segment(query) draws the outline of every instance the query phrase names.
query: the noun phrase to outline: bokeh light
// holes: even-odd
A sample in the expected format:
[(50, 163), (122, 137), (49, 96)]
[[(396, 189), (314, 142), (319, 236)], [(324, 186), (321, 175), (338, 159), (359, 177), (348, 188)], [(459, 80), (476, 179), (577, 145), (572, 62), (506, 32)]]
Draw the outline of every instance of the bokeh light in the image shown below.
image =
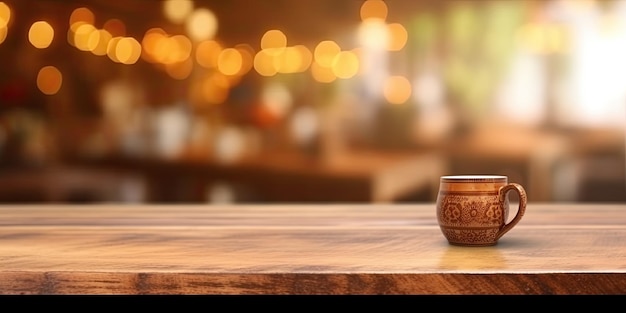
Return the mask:
[(390, 38), (389, 29), (387, 25), (384, 21), (377, 19), (369, 19), (364, 21), (359, 25), (357, 37), (358, 37), (358, 42), (363, 46), (372, 49), (380, 50), (381, 49), (388, 49), (390, 46)]
[(85, 23), (89, 24), (94, 25), (95, 21), (95, 16), (94, 14), (89, 8), (85, 7), (80, 7), (75, 9), (74, 9), (71, 14), (69, 20), (69, 25), (71, 26), (77, 23)]
[(241, 67), (237, 75), (242, 76), (248, 73), (253, 67), (254, 58), (255, 52), (251, 45), (247, 44), (239, 44), (234, 47), (240, 53), (242, 60)]
[(408, 38), (408, 33), (406, 29), (402, 24), (398, 23), (392, 23), (387, 25), (388, 33), (389, 37), (388, 44), (388, 50), (393, 51), (398, 51), (404, 48), (407, 42)]
[(88, 40), (87, 46), (89, 51), (96, 55), (101, 56), (106, 55), (107, 53), (109, 43), (112, 38), (112, 36), (107, 30), (103, 29), (98, 29), (90, 33)]
[(291, 108), (293, 101), (293, 97), (289, 88), (282, 83), (274, 82), (275, 83), (270, 83), (265, 86), (264, 87), (261, 94), (261, 102), (266, 109), (274, 116), (281, 118), (285, 116)]
[(142, 52), (141, 57), (146, 61), (152, 63), (158, 62), (156, 56), (157, 52), (157, 48), (161, 39), (167, 37), (167, 33), (162, 28), (154, 27), (149, 29), (145, 32), (143, 37), (141, 41), (142, 48)]
[(359, 69), (359, 61), (357, 56), (354, 52), (350, 51), (342, 51), (337, 54), (334, 58), (332, 64), (332, 70), (335, 75), (339, 78), (346, 79), (350, 78), (354, 76), (358, 73)]
[(229, 81), (224, 75), (218, 72), (215, 72), (210, 74), (202, 80), (200, 88), (201, 95), (203, 100), (212, 105), (224, 103), (227, 99), (230, 86)]
[(173, 23), (178, 24), (182, 24), (186, 19), (193, 11), (194, 7), (194, 4), (192, 0), (164, 0), (162, 9), (165, 17)]
[(229, 126), (220, 129), (216, 136), (215, 149), (215, 156), (217, 161), (223, 163), (231, 163), (242, 157), (245, 151), (245, 140), (243, 132), (240, 129), (233, 126)]
[(281, 73), (294, 73), (298, 71), (302, 66), (303, 58), (298, 49), (292, 47), (288, 47), (283, 49), (281, 54), (274, 55), (274, 65), (277, 71)]
[(266, 49), (258, 51), (255, 55), (253, 65), (256, 72), (262, 76), (266, 76), (267, 77), (272, 76), (277, 74), (277, 70), (274, 64), (274, 60), (273, 55), (268, 52)]
[(37, 21), (32, 24), (29, 30), (28, 34), (29, 42), (35, 47), (39, 49), (47, 48), (51, 43), (54, 37), (54, 30), (52, 26), (48, 22), (44, 21)]
[(362, 21), (370, 19), (376, 19), (385, 20), (387, 16), (388, 12), (388, 8), (386, 4), (383, 0), (365, 0), (361, 6), (360, 11), (360, 16)]
[(39, 70), (37, 77), (37, 86), (41, 92), (47, 95), (53, 95), (57, 93), (61, 87), (62, 83), (62, 75), (60, 71), (56, 67), (52, 66), (45, 66)]
[(383, 93), (386, 100), (391, 104), (396, 105), (400, 105), (405, 103), (411, 96), (411, 84), (407, 78), (402, 76), (391, 76), (385, 81), (384, 85), (384, 89)]
[(219, 55), (223, 49), (220, 43), (214, 40), (206, 40), (198, 43), (196, 47), (195, 58), (196, 56), (196, 62), (201, 66), (208, 69), (215, 68), (217, 67), (218, 59)]
[(11, 21), (11, 10), (9, 6), (5, 3), (4, 2), (0, 2), (0, 29), (9, 27), (8, 26)]
[(261, 39), (260, 45), (261, 49), (267, 49), (275, 52), (273, 53), (280, 53), (281, 49), (287, 47), (287, 39), (285, 35), (282, 31), (275, 29), (268, 31), (264, 33)]
[(4, 26), (0, 26), (0, 44), (3, 43), (7, 36), (8, 32), (8, 27)]
[(137, 62), (141, 55), (141, 44), (135, 39), (131, 37), (124, 37), (119, 40), (116, 45), (115, 50), (116, 58), (120, 63), (127, 64), (133, 64)]
[(213, 39), (217, 32), (218, 28), (218, 22), (217, 18), (214, 13), (210, 10), (205, 8), (200, 8), (193, 11), (187, 19), (185, 24), (187, 32), (190, 38), (196, 41), (200, 41)]
[(71, 24), (74, 26), (70, 30), (73, 34), (72, 38), (70, 42), (78, 49), (82, 51), (90, 51), (90, 38), (92, 38), (92, 33), (99, 31), (91, 24), (86, 23), (82, 22), (77, 22), (79, 23)]
[(221, 51), (218, 57), (218, 69), (222, 74), (227, 75), (235, 75), (240, 72), (243, 62), (243, 58), (241, 54), (238, 49), (232, 48), (228, 48)]
[(316, 110), (309, 106), (303, 106), (295, 108), (290, 123), (290, 127), (291, 135), (298, 145), (306, 145), (311, 144), (319, 133), (320, 122)]
[(300, 61), (300, 67), (295, 70), (295, 72), (304, 72), (310, 67), (313, 60), (313, 55), (311, 51), (306, 46), (302, 45), (295, 45), (292, 49), (296, 50), (298, 55), (299, 55)]
[(107, 49), (106, 53), (110, 60), (111, 59), (113, 62), (120, 63), (122, 62), (118, 59), (117, 52), (117, 45), (122, 38), (124, 38), (125, 37), (117, 36), (119, 37), (114, 37), (110, 39), (107, 45)]
[(315, 62), (319, 65), (323, 67), (330, 68), (336, 55), (341, 51), (341, 49), (338, 44), (334, 41), (330, 40), (325, 40), (318, 43), (314, 50), (313, 56)]

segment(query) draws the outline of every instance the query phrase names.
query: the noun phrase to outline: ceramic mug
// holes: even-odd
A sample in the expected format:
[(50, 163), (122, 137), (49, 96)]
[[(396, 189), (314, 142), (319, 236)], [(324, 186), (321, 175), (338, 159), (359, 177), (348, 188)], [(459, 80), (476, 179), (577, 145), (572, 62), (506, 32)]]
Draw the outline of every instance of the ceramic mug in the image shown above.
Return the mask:
[[(486, 246), (495, 245), (499, 239), (519, 222), (525, 213), (527, 202), (526, 190), (518, 183), (508, 183), (508, 177), (501, 175), (454, 175), (440, 177), (440, 184), (436, 204), (437, 221), (443, 234), (450, 244), (465, 246)], [(515, 216), (508, 222), (509, 208), (508, 193), (511, 191), (517, 192), (519, 197), (519, 205)]]

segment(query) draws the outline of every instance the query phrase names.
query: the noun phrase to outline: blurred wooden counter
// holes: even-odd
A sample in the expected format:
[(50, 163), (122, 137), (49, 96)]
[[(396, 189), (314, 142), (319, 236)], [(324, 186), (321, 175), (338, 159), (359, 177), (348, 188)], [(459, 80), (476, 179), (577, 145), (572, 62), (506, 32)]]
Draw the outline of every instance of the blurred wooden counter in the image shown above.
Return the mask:
[(220, 162), (207, 156), (185, 156), (173, 159), (145, 158), (135, 158), (120, 156), (86, 159), (73, 159), (68, 162), (73, 166), (85, 166), (96, 169), (123, 170), (141, 174), (146, 178), (148, 187), (146, 202), (158, 203), (169, 202), (206, 202), (206, 187), (213, 183), (227, 183), (246, 187), (260, 197), (245, 202), (350, 202), (375, 203), (390, 202), (421, 192), (427, 193), (427, 200), (435, 201), (440, 176), (447, 173), (447, 159), (435, 152), (415, 152), (405, 153), (369, 151), (352, 151), (328, 160), (322, 160), (293, 153), (267, 153), (231, 162)]
[[(525, 186), (530, 201), (545, 202), (559, 201), (557, 195), (569, 186), (559, 181), (558, 165), (568, 165), (567, 161), (572, 157), (572, 150), (575, 145), (570, 137), (555, 131), (544, 130), (521, 127), (499, 126), (484, 126), (462, 137), (452, 140), (448, 143), (447, 152), (450, 157), (450, 171), (457, 173), (494, 173), (508, 176), (510, 182), (516, 182)], [(567, 190), (567, 195), (576, 192)]]
[(552, 204), (530, 203), (523, 220), (494, 247), (461, 247), (448, 245), (436, 224), (434, 204), (282, 205), (5, 205), (0, 206), (0, 294), (626, 294), (626, 205)]

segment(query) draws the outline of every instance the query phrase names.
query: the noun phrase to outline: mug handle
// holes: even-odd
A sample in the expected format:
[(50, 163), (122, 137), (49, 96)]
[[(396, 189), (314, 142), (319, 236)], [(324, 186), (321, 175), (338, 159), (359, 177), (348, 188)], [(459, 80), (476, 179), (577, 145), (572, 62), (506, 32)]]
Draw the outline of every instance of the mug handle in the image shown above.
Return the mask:
[(526, 209), (527, 201), (527, 197), (525, 189), (520, 185), (516, 183), (510, 183), (506, 185), (499, 188), (499, 197), (500, 205), (504, 206), (509, 191), (513, 190), (517, 192), (519, 196), (519, 204), (517, 212), (515, 216), (509, 223), (505, 223), (496, 236), (496, 240), (503, 236), (503, 235), (509, 231), (520, 221), (524, 214)]

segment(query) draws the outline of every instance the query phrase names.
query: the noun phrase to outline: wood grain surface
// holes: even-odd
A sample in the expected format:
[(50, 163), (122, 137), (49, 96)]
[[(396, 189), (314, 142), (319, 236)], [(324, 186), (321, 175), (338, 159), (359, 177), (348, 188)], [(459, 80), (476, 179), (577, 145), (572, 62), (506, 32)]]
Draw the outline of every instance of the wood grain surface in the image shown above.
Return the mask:
[(448, 244), (436, 223), (434, 202), (413, 204), (240, 205), (139, 205), (101, 204), (75, 205), (0, 205), (0, 294), (626, 294), (626, 204), (559, 204), (529, 203), (524, 218), (493, 247), (459, 247)]

